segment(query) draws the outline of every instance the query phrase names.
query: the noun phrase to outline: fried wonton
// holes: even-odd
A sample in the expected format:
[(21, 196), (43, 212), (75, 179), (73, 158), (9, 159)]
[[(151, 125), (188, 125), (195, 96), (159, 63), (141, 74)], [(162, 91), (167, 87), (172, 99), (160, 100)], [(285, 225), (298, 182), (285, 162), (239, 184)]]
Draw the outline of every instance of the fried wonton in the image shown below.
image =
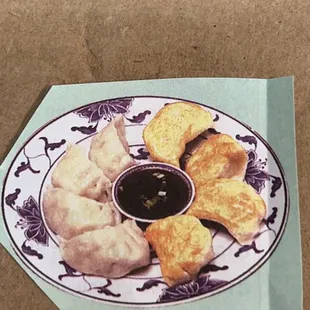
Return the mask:
[(187, 215), (177, 215), (168, 217), (157, 221), (151, 224), (146, 230), (146, 237), (156, 252), (159, 259), (163, 277), (166, 283), (170, 286), (187, 282), (196, 278), (201, 268), (209, 262), (213, 258), (212, 237), (209, 230), (201, 224), (199, 220), (193, 216)]
[(176, 103), (168, 104), (160, 110), (146, 127), (143, 132), (143, 138), (146, 146), (153, 160), (171, 164), (179, 168), (179, 160), (185, 150), (186, 143), (187, 143), (195, 138), (204, 131), (211, 127), (213, 123), (212, 117), (210, 113), (198, 105), (186, 102), (178, 102)]
[(210, 179), (223, 178), (236, 179), (242, 181), (245, 175), (248, 159), (247, 153), (241, 145), (228, 135), (224, 134), (217, 134), (210, 137), (202, 144), (198, 148), (189, 159), (186, 165), (186, 171), (192, 178), (196, 186), (198, 186), (206, 181)]
[(214, 179), (206, 181), (203, 185), (197, 186), (196, 191), (195, 200), (188, 210), (186, 214), (195, 216), (199, 219), (204, 219), (213, 221), (222, 224), (237, 241), (242, 245), (251, 243), (253, 239), (260, 229), (260, 224), (266, 214), (266, 206), (264, 201), (255, 191), (251, 186), (241, 181), (230, 179)]

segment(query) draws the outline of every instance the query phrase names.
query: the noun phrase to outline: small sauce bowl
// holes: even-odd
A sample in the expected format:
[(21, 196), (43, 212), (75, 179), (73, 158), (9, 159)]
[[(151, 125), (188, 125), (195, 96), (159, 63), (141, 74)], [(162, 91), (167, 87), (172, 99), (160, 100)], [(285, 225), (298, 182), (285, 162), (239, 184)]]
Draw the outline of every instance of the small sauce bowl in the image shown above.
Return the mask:
[(112, 191), (113, 202), (120, 212), (127, 217), (141, 222), (150, 223), (154, 222), (159, 219), (173, 215), (182, 214), (189, 208), (193, 201), (195, 194), (195, 187), (193, 181), (184, 171), (169, 164), (153, 162), (139, 165), (130, 168), (126, 170), (117, 178), (113, 184)]

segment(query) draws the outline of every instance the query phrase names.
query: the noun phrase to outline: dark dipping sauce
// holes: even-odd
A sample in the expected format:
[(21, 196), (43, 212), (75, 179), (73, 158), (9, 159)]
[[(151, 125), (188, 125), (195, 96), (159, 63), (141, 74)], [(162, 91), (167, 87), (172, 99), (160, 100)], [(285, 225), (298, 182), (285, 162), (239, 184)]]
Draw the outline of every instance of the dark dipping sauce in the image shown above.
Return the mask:
[(185, 176), (182, 172), (169, 167), (160, 168), (143, 166), (136, 169), (137, 170), (130, 171), (121, 178), (120, 178), (116, 187), (115, 198), (119, 205), (126, 213), (138, 218), (143, 219), (155, 220), (179, 213), (187, 206), (191, 199), (192, 195), (192, 190), (190, 181)]

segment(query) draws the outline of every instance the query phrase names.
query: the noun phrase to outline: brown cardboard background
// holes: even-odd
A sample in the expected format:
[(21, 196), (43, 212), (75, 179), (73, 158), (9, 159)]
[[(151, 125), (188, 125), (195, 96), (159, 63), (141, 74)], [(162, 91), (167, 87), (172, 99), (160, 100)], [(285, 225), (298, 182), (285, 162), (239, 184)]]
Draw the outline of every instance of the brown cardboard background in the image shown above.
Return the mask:
[[(309, 156), (310, 144), (310, 85), (310, 2), (306, 0), (278, 0), (274, 1), (252, 0), (235, 1), (229, 0), (176, 0), (168, 1), (118, 0), (74, 0), (68, 1), (46, 0), (1, 0), (0, 11), (0, 129), (0, 158), (3, 158), (16, 137), (51, 84), (173, 77), (215, 76), (244, 77), (274, 77), (295, 74), (296, 120), (303, 250), (304, 288), (304, 309), (310, 309), (310, 260), (306, 258), (310, 245), (310, 231), (307, 225), (310, 221), (309, 202), (307, 195), (307, 178), (310, 174)], [(32, 282), (4, 250), (0, 248), (0, 293), (1, 309), (55, 309), (52, 303)]]

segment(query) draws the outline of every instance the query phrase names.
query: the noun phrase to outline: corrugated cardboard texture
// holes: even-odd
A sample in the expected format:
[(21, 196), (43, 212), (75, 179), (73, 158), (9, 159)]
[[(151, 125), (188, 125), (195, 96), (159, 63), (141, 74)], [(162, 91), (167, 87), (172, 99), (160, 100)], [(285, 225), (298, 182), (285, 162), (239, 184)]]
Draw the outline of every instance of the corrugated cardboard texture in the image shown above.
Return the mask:
[[(306, 0), (282, 0), (274, 1), (246, 0), (242, 1), (216, 0), (203, 1), (195, 0), (150, 1), (76, 0), (67, 1), (45, 0), (2, 0), (0, 8), (0, 92), (1, 96), (0, 111), (0, 158), (4, 158), (8, 150), (51, 84), (174, 77), (274, 77), (293, 74), (296, 78), (295, 85), (297, 140), (299, 171), (300, 199), (304, 263), (304, 309), (310, 309), (310, 260), (306, 258), (310, 245), (310, 231), (307, 225), (310, 221), (307, 179), (310, 174), (309, 156), (310, 142), (310, 86), (310, 2)], [(55, 309), (54, 305), (32, 282), (2, 248), (0, 254), (0, 293), (1, 309)]]

